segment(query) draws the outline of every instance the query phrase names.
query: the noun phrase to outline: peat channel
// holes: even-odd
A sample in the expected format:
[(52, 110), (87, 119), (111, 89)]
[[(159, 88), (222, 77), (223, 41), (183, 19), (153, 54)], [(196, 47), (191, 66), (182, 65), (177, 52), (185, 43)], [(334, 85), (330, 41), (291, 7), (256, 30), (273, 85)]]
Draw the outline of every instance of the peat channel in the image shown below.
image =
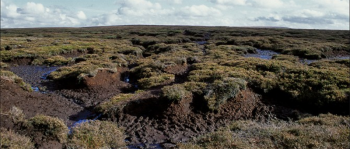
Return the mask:
[(46, 93), (47, 89), (52, 89), (52, 86), (48, 84), (51, 82), (48, 79), (47, 81), (47, 76), (52, 72), (58, 69), (60, 67), (53, 67), (41, 66), (23, 65), (19, 65), (21, 66), (11, 67), (10, 70), (20, 77), (27, 83), (31, 84), (33, 90), (38, 92), (45, 93)]
[(29, 83), (32, 87), (33, 91), (48, 95), (49, 96), (57, 98), (63, 98), (69, 101), (73, 104), (77, 104), (79, 106), (83, 108), (83, 110), (79, 111), (77, 111), (77, 113), (73, 115), (68, 115), (69, 119), (69, 122), (67, 122), (68, 127), (70, 128), (75, 126), (81, 123), (86, 122), (92, 119), (96, 119), (100, 116), (97, 116), (98, 114), (93, 113), (90, 109), (79, 104), (73, 101), (76, 101), (73, 99), (68, 98), (60, 93), (60, 92), (56, 90), (57, 88), (55, 84), (55, 83), (50, 80), (47, 79), (47, 76), (52, 72), (58, 69), (59, 67), (38, 66), (28, 65), (19, 65), (21, 66), (12, 67), (11, 66), (9, 70), (13, 72), (20, 77), (27, 83)]

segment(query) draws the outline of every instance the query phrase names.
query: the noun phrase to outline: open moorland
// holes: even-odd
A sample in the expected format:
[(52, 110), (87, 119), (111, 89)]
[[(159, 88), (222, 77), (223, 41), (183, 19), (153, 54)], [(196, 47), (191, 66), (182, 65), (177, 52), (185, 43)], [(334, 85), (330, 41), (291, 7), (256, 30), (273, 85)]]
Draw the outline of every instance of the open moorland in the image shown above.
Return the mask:
[(281, 28), (244, 28), (222, 27), (170, 26), (113, 26), (109, 27), (1, 29), (0, 93), (1, 99), (0, 118), (1, 148), (85, 148), (89, 149), (102, 148), (308, 148), (349, 148), (350, 123), (349, 118), (350, 70), (350, 39), (348, 31), (334, 30), (305, 30)]

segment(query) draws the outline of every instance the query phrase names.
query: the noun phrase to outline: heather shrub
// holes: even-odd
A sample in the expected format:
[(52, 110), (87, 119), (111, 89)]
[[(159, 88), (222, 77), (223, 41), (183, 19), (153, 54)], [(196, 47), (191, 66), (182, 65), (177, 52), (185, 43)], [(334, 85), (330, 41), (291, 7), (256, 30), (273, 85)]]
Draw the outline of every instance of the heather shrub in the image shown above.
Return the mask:
[(207, 86), (207, 88), (205, 92), (204, 98), (207, 102), (207, 104), (210, 110), (216, 110), (218, 109), (220, 105), (224, 104), (229, 98), (234, 98), (239, 92), (240, 91), (246, 89), (246, 84), (247, 84), (245, 80), (238, 78), (225, 78), (222, 80), (217, 80)]
[(0, 148), (5, 149), (34, 149), (34, 143), (32, 143), (30, 138), (19, 134), (11, 130), (7, 130), (3, 128), (0, 128)]
[(350, 133), (348, 117), (337, 116), (329, 114), (323, 115), (303, 118), (295, 122), (289, 121), (289, 122), (278, 120), (270, 120), (266, 122), (249, 120), (242, 120), (236, 121), (226, 127), (222, 128), (217, 131), (201, 136), (186, 144), (178, 144), (180, 148), (247, 148), (347, 148), (349, 144), (348, 139)]
[(167, 86), (163, 87), (162, 90), (162, 96), (168, 100), (173, 102), (174, 101), (178, 102), (183, 99), (191, 93), (187, 91), (183, 85), (179, 84), (173, 84), (175, 85)]
[(67, 141), (68, 129), (68, 128), (62, 120), (58, 118), (42, 115), (35, 115), (37, 116), (31, 118), (26, 121), (25, 120), (24, 127), (28, 130), (30, 130), (35, 136), (35, 132), (39, 132), (43, 134), (47, 139), (53, 139), (58, 141), (62, 143), (64, 143)]
[(72, 127), (72, 132), (69, 137), (69, 140), (67, 144), (67, 148), (84, 148), (88, 149), (105, 148), (122, 148), (126, 146), (125, 141), (125, 137), (122, 129), (118, 128), (118, 126), (114, 123), (106, 121), (102, 121), (96, 120), (97, 121), (92, 121), (84, 123), (81, 124), (73, 128)]

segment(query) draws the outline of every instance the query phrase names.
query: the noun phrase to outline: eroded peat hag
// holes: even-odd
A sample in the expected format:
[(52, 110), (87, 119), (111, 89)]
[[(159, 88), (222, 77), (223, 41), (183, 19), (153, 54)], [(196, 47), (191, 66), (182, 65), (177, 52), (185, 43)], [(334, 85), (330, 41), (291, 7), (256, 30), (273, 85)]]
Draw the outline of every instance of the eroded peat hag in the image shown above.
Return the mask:
[[(67, 28), (50, 28), (51, 36), (42, 36), (49, 29), (2, 29), (1, 46), (1, 126), (10, 131), (3, 131), (6, 139), (15, 134), (24, 141), (29, 139), (35, 148), (206, 148), (297, 148), (303, 146), (322, 148), (333, 146), (346, 149), (345, 143), (350, 131), (345, 120), (349, 118), (348, 105), (350, 81), (349, 38), (346, 31), (300, 30), (289, 29), (176, 26), (115, 26), (113, 27)], [(315, 139), (303, 131), (317, 136), (320, 140)], [(29, 31), (31, 36), (25, 36)]]

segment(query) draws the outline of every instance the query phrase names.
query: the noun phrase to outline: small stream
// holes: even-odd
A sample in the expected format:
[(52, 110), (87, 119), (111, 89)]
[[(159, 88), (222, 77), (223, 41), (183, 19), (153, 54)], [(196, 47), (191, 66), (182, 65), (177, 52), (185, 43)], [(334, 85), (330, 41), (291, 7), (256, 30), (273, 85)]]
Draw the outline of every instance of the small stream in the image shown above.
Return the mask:
[(243, 57), (254, 57), (268, 60), (272, 59), (273, 55), (276, 55), (281, 54), (270, 50), (266, 50), (256, 49), (257, 53), (253, 54), (247, 54)]

